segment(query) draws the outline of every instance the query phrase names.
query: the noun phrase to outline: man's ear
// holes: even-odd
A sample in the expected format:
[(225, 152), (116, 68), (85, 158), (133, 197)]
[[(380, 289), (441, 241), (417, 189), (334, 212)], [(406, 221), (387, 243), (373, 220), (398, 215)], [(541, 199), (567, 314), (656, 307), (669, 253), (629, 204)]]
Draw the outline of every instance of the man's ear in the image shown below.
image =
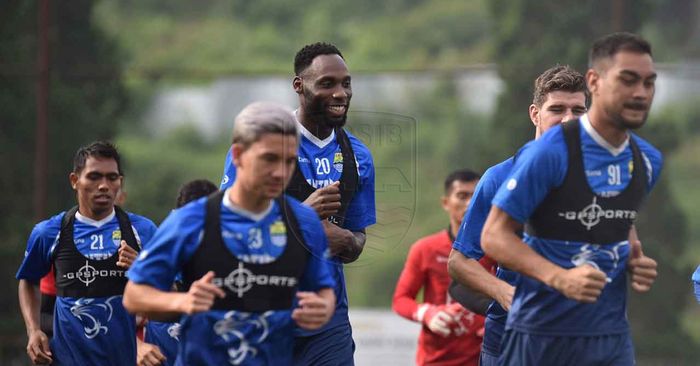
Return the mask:
[(588, 89), (591, 95), (592, 95), (596, 92), (598, 87), (598, 83), (600, 79), (600, 74), (595, 69), (591, 68), (586, 73), (585, 77)]
[(245, 150), (244, 146), (241, 144), (233, 144), (231, 149), (232, 159), (233, 164), (237, 167), (240, 166), (241, 162), (241, 155)]
[(301, 77), (299, 76), (295, 76), (292, 83), (294, 91), (298, 94), (302, 94), (303, 92), (303, 81)]
[(79, 177), (78, 176), (75, 172), (71, 172), (69, 175), (69, 180), (71, 184), (72, 189), (75, 190), (77, 189), (77, 182)]
[(538, 121), (539, 109), (535, 104), (531, 104), (529, 107), (529, 111), (528, 111), (530, 119), (535, 127), (538, 127)]

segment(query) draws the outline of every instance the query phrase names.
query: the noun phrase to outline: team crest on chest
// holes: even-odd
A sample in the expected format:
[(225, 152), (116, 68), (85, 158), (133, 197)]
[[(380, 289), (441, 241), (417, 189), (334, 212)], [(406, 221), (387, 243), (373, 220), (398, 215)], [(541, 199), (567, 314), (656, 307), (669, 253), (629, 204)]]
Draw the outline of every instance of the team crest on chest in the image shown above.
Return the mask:
[(333, 162), (333, 166), (335, 170), (341, 173), (342, 173), (343, 169), (343, 157), (342, 152), (336, 152), (334, 156)]
[(286, 227), (284, 223), (281, 219), (277, 219), (274, 223), (270, 225), (269, 230), (270, 228), (270, 239), (273, 245), (281, 247), (286, 245), (287, 239), (287, 231)]
[(122, 237), (121, 230), (117, 229), (112, 232), (112, 240), (115, 245), (115, 246), (119, 247), (121, 242)]

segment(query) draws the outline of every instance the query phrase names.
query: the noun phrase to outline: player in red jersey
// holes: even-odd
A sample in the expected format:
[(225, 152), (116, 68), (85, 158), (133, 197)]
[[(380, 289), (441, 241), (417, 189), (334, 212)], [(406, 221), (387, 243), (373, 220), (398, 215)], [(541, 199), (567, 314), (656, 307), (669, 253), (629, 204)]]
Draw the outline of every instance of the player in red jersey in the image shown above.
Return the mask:
[[(461, 365), (477, 365), (480, 351), (481, 339), (480, 331), (483, 327), (484, 318), (463, 308), (449, 297), (448, 288), (451, 281), (447, 269), (447, 262), (453, 241), (479, 178), (479, 174), (466, 170), (452, 172), (446, 179), (442, 207), (449, 214), (450, 224), (447, 229), (420, 239), (411, 248), (393, 297), (392, 309), (405, 318), (424, 324), (419, 337), (416, 359), (417, 365), (438, 365), (442, 366)], [(416, 303), (416, 296), (422, 287), (424, 303)]]

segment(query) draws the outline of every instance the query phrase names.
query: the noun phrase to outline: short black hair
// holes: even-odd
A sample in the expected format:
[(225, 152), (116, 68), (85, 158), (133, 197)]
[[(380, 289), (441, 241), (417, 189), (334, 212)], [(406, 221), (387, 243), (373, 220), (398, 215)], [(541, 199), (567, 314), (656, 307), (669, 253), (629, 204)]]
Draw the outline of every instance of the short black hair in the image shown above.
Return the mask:
[(187, 182), (180, 187), (176, 200), (176, 208), (179, 208), (192, 201), (218, 191), (218, 187), (210, 181), (205, 179), (198, 179)]
[(652, 56), (651, 46), (648, 41), (647, 41), (640, 36), (629, 32), (617, 32), (615, 33), (609, 34), (598, 39), (594, 42), (589, 52), (589, 68), (593, 68), (598, 61), (605, 58), (611, 58), (620, 51), (628, 51), (643, 54), (648, 54)]
[(463, 169), (461, 170), (457, 170), (450, 173), (446, 178), (444, 182), (444, 190), (445, 194), (448, 194), (452, 188), (453, 182), (457, 181), (464, 182), (470, 182), (475, 181), (481, 178), (481, 175), (471, 170), (467, 169)]
[(308, 68), (316, 57), (320, 55), (329, 55), (336, 54), (344, 59), (342, 54), (335, 45), (323, 42), (319, 42), (307, 45), (297, 52), (294, 61), (294, 70), (296, 77), (307, 68)]
[(107, 141), (96, 141), (86, 146), (80, 147), (76, 153), (73, 160), (73, 173), (78, 174), (84, 169), (88, 157), (111, 159), (115, 160), (117, 164), (119, 174), (123, 176), (123, 173), (120, 160), (120, 156), (115, 146), (111, 143)]

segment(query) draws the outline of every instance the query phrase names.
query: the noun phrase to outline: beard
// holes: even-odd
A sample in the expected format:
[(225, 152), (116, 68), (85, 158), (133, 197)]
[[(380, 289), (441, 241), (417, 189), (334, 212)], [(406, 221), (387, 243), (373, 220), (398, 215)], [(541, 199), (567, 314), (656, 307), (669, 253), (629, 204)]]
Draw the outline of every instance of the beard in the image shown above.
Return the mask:
[[(645, 106), (645, 105), (633, 102), (623, 103), (622, 108), (613, 110), (609, 110), (609, 114), (617, 126), (627, 129), (635, 130), (641, 128), (645, 123), (648, 117), (649, 113), (648, 107)], [(632, 109), (640, 111), (643, 111), (643, 116), (639, 119), (629, 119), (624, 116), (624, 111), (627, 109)]]
[(343, 115), (338, 117), (329, 115), (327, 108), (328, 106), (323, 102), (317, 99), (315, 100), (313, 96), (304, 89), (304, 95), (306, 102), (306, 114), (311, 117), (314, 122), (320, 127), (325, 128), (341, 128), (346, 124), (347, 114), (347, 110)]

